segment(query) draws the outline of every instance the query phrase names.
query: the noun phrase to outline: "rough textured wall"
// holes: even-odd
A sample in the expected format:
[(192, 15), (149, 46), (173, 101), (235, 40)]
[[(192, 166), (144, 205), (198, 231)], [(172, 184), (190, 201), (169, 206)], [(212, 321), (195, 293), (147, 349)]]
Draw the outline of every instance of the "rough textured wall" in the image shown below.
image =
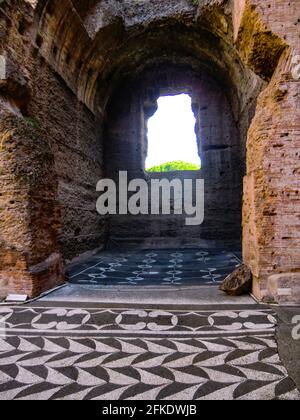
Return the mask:
[[(298, 0), (284, 1), (263, 2), (253, 1), (246, 2), (239, 35), (239, 45), (244, 55), (243, 46), (247, 46), (247, 56), (251, 58), (251, 65), (258, 69), (268, 67), (268, 61), (263, 61), (264, 54), (258, 55), (253, 52), (270, 48), (278, 49), (285, 40), (286, 49), (268, 87), (264, 90), (259, 99), (256, 114), (248, 134), (247, 159), (247, 174), (244, 184), (244, 261), (249, 264), (255, 277), (254, 292), (258, 298), (284, 303), (299, 303), (300, 295), (299, 273), (300, 269), (300, 187), (299, 168), (300, 132), (300, 83), (293, 70), (296, 64), (294, 59), (299, 53), (300, 22), (299, 24), (300, 6)], [(255, 41), (249, 44), (249, 15), (256, 13), (252, 18), (251, 31)], [(258, 64), (254, 57), (260, 57)], [(250, 9), (255, 4), (258, 8)], [(279, 41), (275, 36), (281, 36)]]
[[(108, 128), (105, 150), (106, 176), (118, 178), (118, 171), (128, 171), (129, 180), (137, 177), (149, 180), (153, 178), (184, 179), (205, 179), (205, 222), (200, 226), (185, 226), (186, 215), (124, 216), (111, 218), (110, 235), (114, 240), (138, 240), (146, 242), (173, 238), (176, 243), (198, 242), (202, 239), (232, 241), (241, 239), (241, 212), (243, 167), (241, 160), (240, 144), (238, 140), (238, 129), (228, 97), (224, 86), (210, 77), (205, 70), (196, 73), (187, 67), (171, 67), (164, 64), (146, 71), (123, 84), (116, 92), (107, 110)], [(145, 128), (148, 118), (156, 111), (158, 97), (162, 94), (172, 94), (185, 92), (191, 95), (196, 121), (196, 130), (199, 154), (202, 161), (202, 168), (200, 172), (148, 175), (144, 173), (144, 166), (147, 153), (147, 134)]]
[(103, 245), (104, 231), (103, 222), (96, 211), (95, 204), (98, 196), (95, 189), (97, 182), (103, 175), (103, 165), (102, 122), (81, 103), (77, 99), (61, 78), (56, 75), (44, 61), (40, 59), (32, 77), (33, 84), (32, 93), (32, 98), (28, 106), (28, 114), (38, 122), (47, 132), (47, 138), (54, 157), (54, 165), (58, 180), (58, 198), (61, 208), (61, 229), (59, 237), (60, 249), (65, 259), (71, 259), (89, 250), (95, 249)]
[[(54, 156), (47, 141), (47, 132), (27, 115), (27, 106), (31, 96), (30, 70), (32, 65), (31, 52), (25, 39), (25, 34), (28, 22), (32, 19), (31, 8), (23, 4), (24, 10), (11, 10), (8, 3), (3, 2), (1, 12), (1, 79), (0, 83), (1, 103), (1, 146), (0, 155), (1, 211), (0, 226), (1, 230), (0, 247), (0, 284), (1, 294), (12, 292), (23, 293), (33, 296), (63, 282), (64, 276), (62, 258), (59, 252), (57, 240), (60, 224), (60, 211), (57, 199), (57, 179), (53, 164)], [(25, 22), (24, 15), (28, 18)]]
[(102, 175), (101, 120), (93, 114), (80, 102), (62, 79), (39, 54), (36, 46), (32, 43), (33, 13), (31, 8), (19, 0), (15, 10), (10, 9), (8, 3), (2, 4), (1, 15), (1, 57), (2, 71), (0, 84), (1, 106), (1, 148), (0, 152), (1, 168), (1, 221), (0, 282), (1, 294), (13, 291), (34, 296), (64, 281), (63, 259), (71, 259), (86, 251), (99, 247), (103, 244), (104, 232), (103, 224), (95, 209), (96, 196), (95, 187), (97, 181)]
[(57, 236), (59, 228), (60, 209), (56, 194), (57, 190), (57, 179), (53, 168), (54, 158), (46, 139), (46, 133), (32, 124), (32, 122), (12, 113), (7, 104), (3, 102), (0, 116), (1, 142), (1, 172), (0, 176), (1, 184), (0, 206), (1, 210), (0, 229), (0, 284), (2, 293), (12, 291), (32, 296), (50, 288), (55, 284), (63, 282), (63, 273), (62, 260), (58, 251)]

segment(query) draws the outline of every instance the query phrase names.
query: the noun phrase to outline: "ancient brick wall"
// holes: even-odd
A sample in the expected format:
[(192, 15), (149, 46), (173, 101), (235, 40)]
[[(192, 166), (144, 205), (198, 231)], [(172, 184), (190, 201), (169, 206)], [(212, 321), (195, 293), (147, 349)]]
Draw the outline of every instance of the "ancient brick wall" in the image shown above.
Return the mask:
[[(243, 245), (245, 262), (249, 264), (255, 277), (254, 292), (259, 299), (273, 300), (281, 302), (299, 302), (299, 284), (296, 288), (295, 276), (300, 270), (300, 199), (299, 192), (300, 182), (299, 173), (300, 127), (299, 123), (300, 111), (300, 86), (299, 79), (293, 75), (293, 62), (299, 51), (300, 26), (299, 22), (300, 12), (299, 1), (247, 2), (246, 7), (256, 4), (257, 26), (254, 32), (256, 40), (250, 48), (250, 56), (254, 50), (264, 49), (270, 43), (276, 46), (286, 41), (286, 49), (268, 87), (264, 90), (259, 99), (256, 112), (249, 131), (247, 149), (247, 174), (244, 185), (244, 241)], [(247, 27), (247, 8), (239, 35), (241, 43), (247, 31), (242, 29)], [(270, 37), (270, 29), (282, 39), (278, 41), (273, 35), (267, 42), (264, 34)], [(272, 280), (274, 275), (278, 276), (275, 288)], [(261, 65), (267, 67), (269, 62), (265, 61)], [(253, 65), (257, 66), (254, 58)], [(261, 39), (265, 39), (261, 46)]]
[(104, 230), (103, 223), (96, 212), (95, 203), (97, 198), (95, 186), (102, 174), (101, 121), (80, 102), (64, 81), (38, 53), (36, 46), (32, 43), (33, 21), (32, 8), (19, 1), (15, 10), (10, 9), (6, 3), (1, 11), (1, 55), (3, 62), (3, 75), (1, 85), (1, 230), (0, 286), (2, 294), (13, 291), (30, 295), (36, 295), (64, 281), (63, 259), (71, 259), (86, 251), (99, 247), (103, 244)]
[(58, 180), (57, 194), (61, 209), (61, 228), (59, 238), (60, 249), (64, 257), (69, 260), (87, 251), (100, 247), (103, 242), (104, 229), (103, 222), (97, 213), (95, 204), (97, 199), (96, 184), (103, 176), (103, 167), (102, 126), (101, 122), (84, 104), (80, 103), (74, 94), (66, 85), (63, 80), (54, 73), (44, 60), (40, 60), (35, 69), (35, 74), (31, 76), (33, 81), (32, 98), (28, 106), (28, 113), (33, 116), (47, 132), (47, 138), (53, 154), (55, 170)]

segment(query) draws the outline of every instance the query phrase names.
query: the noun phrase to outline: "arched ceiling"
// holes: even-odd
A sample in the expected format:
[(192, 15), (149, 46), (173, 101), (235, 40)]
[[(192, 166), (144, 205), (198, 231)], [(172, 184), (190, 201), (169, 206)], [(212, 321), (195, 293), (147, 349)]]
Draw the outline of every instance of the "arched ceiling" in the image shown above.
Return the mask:
[(243, 95), (241, 87), (249, 84), (254, 90), (259, 82), (258, 77), (243, 65), (234, 43), (231, 10), (225, 1), (215, 0), (210, 2), (200, 1), (200, 6), (196, 7), (191, 0), (172, 0), (164, 2), (156, 0), (142, 0), (138, 2), (131, 0), (88, 0), (84, 2), (77, 0), (40, 0), (36, 6), (35, 35), (40, 52), (84, 103), (94, 112), (102, 112), (110, 94), (124, 76), (142, 71), (149, 63), (184, 64), (196, 69), (205, 69), (214, 77), (228, 86), (228, 93), (237, 99)]

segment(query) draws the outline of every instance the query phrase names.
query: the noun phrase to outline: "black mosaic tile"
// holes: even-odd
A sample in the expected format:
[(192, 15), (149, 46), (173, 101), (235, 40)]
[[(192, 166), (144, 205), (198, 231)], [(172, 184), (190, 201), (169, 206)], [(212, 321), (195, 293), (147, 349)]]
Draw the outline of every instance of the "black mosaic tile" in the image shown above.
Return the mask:
[(72, 268), (69, 272), (69, 282), (73, 284), (90, 285), (94, 287), (117, 285), (138, 285), (153, 286), (163, 285), (167, 286), (194, 285), (213, 285), (221, 283), (240, 263), (240, 260), (236, 254), (227, 250), (215, 249), (190, 249), (181, 251), (171, 250), (153, 250), (126, 252), (104, 252)]

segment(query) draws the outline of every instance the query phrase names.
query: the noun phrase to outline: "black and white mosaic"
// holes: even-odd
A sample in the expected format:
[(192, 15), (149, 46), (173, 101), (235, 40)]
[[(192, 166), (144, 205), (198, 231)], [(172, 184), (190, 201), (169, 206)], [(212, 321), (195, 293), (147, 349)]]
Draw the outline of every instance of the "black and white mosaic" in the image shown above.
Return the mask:
[(162, 285), (169, 286), (192, 285), (215, 285), (221, 283), (241, 262), (237, 255), (232, 252), (224, 250), (189, 250), (176, 251), (172, 250), (142, 251), (119, 253), (115, 252), (103, 253), (98, 256), (92, 258), (84, 263), (72, 268), (69, 272), (69, 282), (75, 284), (97, 286), (120, 285)]
[(0, 399), (51, 399), (124, 400), (131, 399), (150, 400), (245, 399), (299, 399), (299, 393), (280, 361), (274, 336), (276, 321), (272, 310), (257, 305), (212, 308), (202, 307), (190, 310), (172, 306), (159, 309), (140, 306), (91, 308), (79, 306), (59, 306), (0, 308), (1, 326), (0, 337)]

